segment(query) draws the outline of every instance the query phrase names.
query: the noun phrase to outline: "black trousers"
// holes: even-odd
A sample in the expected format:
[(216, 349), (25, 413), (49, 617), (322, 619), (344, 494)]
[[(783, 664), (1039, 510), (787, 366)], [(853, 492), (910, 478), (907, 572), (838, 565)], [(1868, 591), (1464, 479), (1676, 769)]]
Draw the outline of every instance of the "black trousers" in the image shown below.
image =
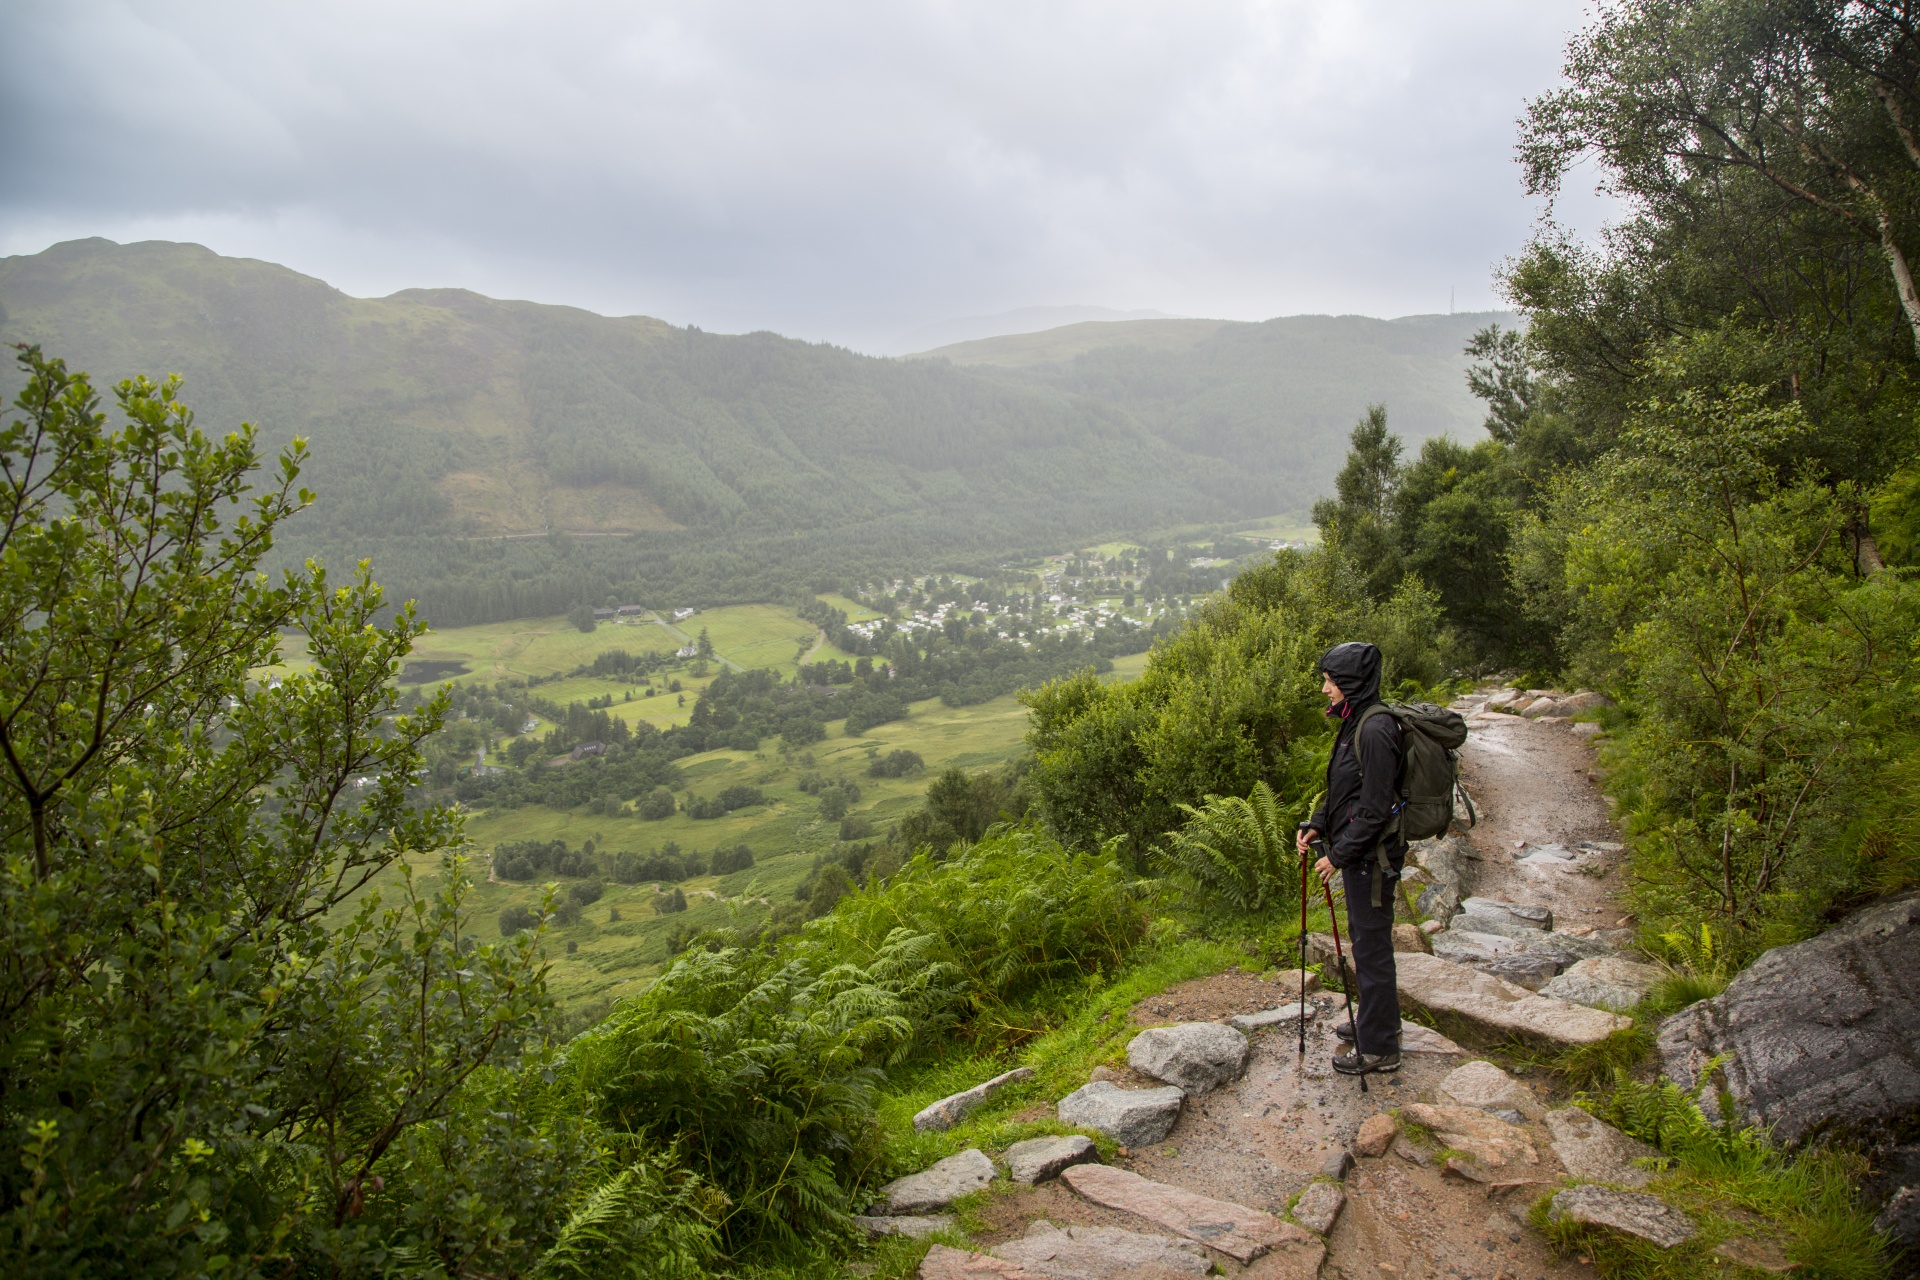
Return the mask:
[(1372, 907), (1371, 865), (1343, 868), (1351, 962), (1357, 973), (1356, 1012), (1358, 1043), (1364, 1053), (1375, 1056), (1399, 1050), (1401, 1021), (1393, 943), (1395, 881), (1383, 881), (1382, 907)]

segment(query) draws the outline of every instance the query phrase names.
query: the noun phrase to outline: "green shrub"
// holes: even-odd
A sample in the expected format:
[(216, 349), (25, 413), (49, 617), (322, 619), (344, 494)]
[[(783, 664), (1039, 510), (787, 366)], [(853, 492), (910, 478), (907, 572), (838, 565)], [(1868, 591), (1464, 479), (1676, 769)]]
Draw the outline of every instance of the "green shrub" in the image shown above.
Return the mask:
[(1306, 797), (1284, 806), (1269, 786), (1261, 780), (1248, 798), (1209, 796), (1204, 807), (1179, 806), (1189, 819), (1182, 829), (1169, 833), (1165, 848), (1156, 855), (1156, 863), (1168, 872), (1192, 904), (1204, 911), (1242, 918), (1271, 916), (1298, 898), (1303, 862), (1295, 847), (1296, 823), (1307, 813)]

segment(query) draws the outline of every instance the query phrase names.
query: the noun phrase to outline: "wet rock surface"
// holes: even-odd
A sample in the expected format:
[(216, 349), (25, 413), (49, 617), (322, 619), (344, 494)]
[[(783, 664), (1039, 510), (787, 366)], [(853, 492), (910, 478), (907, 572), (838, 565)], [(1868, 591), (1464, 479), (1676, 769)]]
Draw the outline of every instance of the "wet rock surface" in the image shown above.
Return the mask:
[(922, 1172), (895, 1180), (881, 1189), (881, 1200), (869, 1211), (875, 1216), (913, 1216), (944, 1208), (960, 1197), (985, 1188), (993, 1181), (995, 1173), (992, 1161), (981, 1151), (971, 1148), (939, 1161)]
[(1604, 956), (1580, 960), (1541, 988), (1542, 994), (1592, 1007), (1624, 1011), (1632, 1009), (1664, 974), (1658, 967), (1615, 956)]
[(1397, 958), (1398, 987), (1403, 1001), (1436, 1014), (1457, 1017), (1489, 1037), (1512, 1035), (1557, 1046), (1592, 1044), (1632, 1024), (1629, 1018), (1540, 995), (1521, 986), (1435, 956), (1408, 955)]
[(1137, 1071), (1180, 1088), (1189, 1096), (1203, 1095), (1239, 1077), (1244, 1069), (1250, 1046), (1246, 1036), (1239, 1030), (1215, 1022), (1193, 1022), (1174, 1026), (1148, 1029), (1134, 1038), (1127, 1048), (1127, 1063)]
[(1228, 1019), (1228, 1024), (1244, 1033), (1271, 1026), (1296, 1026), (1303, 1019), (1311, 1021), (1316, 1011), (1311, 1003), (1297, 1002), (1253, 1013), (1234, 1015)]
[(1620, 1184), (1633, 1188), (1645, 1187), (1653, 1173), (1633, 1162), (1659, 1156), (1657, 1150), (1628, 1136), (1612, 1126), (1576, 1107), (1547, 1112), (1544, 1119), (1552, 1140), (1552, 1150), (1570, 1176), (1580, 1179)]
[(1062, 1123), (1103, 1132), (1123, 1146), (1136, 1147), (1160, 1141), (1170, 1132), (1179, 1117), (1185, 1094), (1177, 1086), (1140, 1090), (1125, 1090), (1110, 1081), (1096, 1080), (1070, 1094), (1058, 1103), (1057, 1114)]
[(1673, 1248), (1693, 1238), (1698, 1228), (1685, 1214), (1653, 1196), (1594, 1185), (1583, 1185), (1560, 1192), (1552, 1198), (1549, 1216), (1555, 1220), (1567, 1220), (1589, 1226), (1603, 1228), (1664, 1248)]
[(1102, 1226), (1055, 1227), (1052, 1223), (1038, 1222), (1020, 1239), (994, 1247), (992, 1255), (1020, 1265), (1034, 1273), (1063, 1280), (1102, 1280), (1138, 1274), (1138, 1269), (1149, 1268), (1176, 1275), (1207, 1275), (1213, 1267), (1204, 1247), (1193, 1242)]
[(1099, 1155), (1092, 1141), (1081, 1135), (1038, 1138), (1015, 1143), (1006, 1150), (1004, 1158), (1011, 1180), (1017, 1183), (1032, 1185), (1057, 1176), (1062, 1170), (1076, 1164), (1098, 1162)]
[(1819, 937), (1766, 952), (1718, 996), (1689, 1007), (1664, 1021), (1658, 1039), (1663, 1071), (1673, 1080), (1692, 1086), (1706, 1062), (1721, 1054), (1732, 1055), (1724, 1070), (1727, 1088), (1745, 1117), (1773, 1127), (1777, 1138), (1793, 1144), (1829, 1132), (1874, 1138), (1920, 1118), (1920, 982), (1920, 895), (1909, 895), (1864, 909)]
[(915, 1238), (924, 1238), (938, 1231), (954, 1229), (956, 1221), (952, 1215), (919, 1215), (875, 1216), (855, 1215), (852, 1220), (856, 1228), (873, 1237), (892, 1235), (900, 1235)]
[(1302, 1229), (1261, 1210), (1204, 1196), (1173, 1185), (1155, 1182), (1132, 1172), (1101, 1165), (1080, 1165), (1063, 1172), (1062, 1179), (1078, 1194), (1098, 1204), (1137, 1215), (1245, 1264), (1283, 1244), (1307, 1242)]
[(1314, 1182), (1302, 1193), (1293, 1210), (1294, 1220), (1317, 1235), (1325, 1236), (1333, 1227), (1346, 1200), (1345, 1192), (1337, 1182)]
[(1492, 1112), (1510, 1111), (1529, 1119), (1541, 1118), (1546, 1109), (1537, 1095), (1528, 1087), (1491, 1062), (1480, 1060), (1463, 1064), (1442, 1080), (1436, 1092), (1437, 1100), (1444, 1104), (1478, 1108)]

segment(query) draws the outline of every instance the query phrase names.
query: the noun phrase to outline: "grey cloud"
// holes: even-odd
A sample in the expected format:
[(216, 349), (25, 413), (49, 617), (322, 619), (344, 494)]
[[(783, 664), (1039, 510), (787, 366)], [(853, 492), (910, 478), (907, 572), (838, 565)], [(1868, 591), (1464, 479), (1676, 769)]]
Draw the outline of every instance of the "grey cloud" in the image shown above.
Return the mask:
[(1488, 267), (1518, 246), (1535, 211), (1522, 197), (1510, 155), (1514, 117), (1557, 76), (1560, 43), (1582, 14), (1574, 0), (1435, 5), (1428, 0), (1123, 3), (711, 3), (113, 4), (0, 4), (12, 72), (0, 81), (0, 109), (11, 124), (1, 142), (0, 243), (18, 253), (73, 235), (168, 235), (278, 260), (363, 293), (446, 283), (731, 329), (763, 327), (868, 346), (932, 320), (1036, 304), (1091, 304), (1253, 318), (1302, 310), (1433, 311), (1457, 285), (1463, 307), (1489, 304)]

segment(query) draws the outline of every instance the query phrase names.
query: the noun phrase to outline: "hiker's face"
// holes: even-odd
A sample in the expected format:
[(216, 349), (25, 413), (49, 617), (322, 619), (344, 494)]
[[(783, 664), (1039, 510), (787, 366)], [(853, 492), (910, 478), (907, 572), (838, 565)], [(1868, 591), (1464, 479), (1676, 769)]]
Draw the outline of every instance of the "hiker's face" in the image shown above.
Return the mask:
[(1323, 672), (1323, 692), (1328, 699), (1330, 706), (1338, 705), (1346, 696), (1334, 681), (1331, 676)]

